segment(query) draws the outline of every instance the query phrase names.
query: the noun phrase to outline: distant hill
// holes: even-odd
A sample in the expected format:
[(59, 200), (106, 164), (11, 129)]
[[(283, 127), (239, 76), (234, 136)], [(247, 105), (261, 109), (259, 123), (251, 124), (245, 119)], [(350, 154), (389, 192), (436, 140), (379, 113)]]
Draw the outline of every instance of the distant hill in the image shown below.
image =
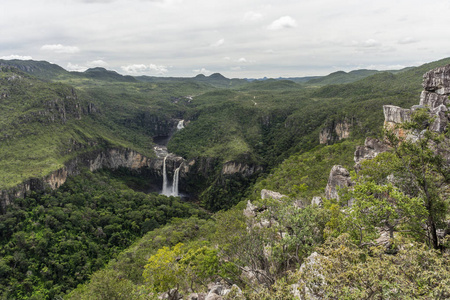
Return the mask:
[(67, 75), (69, 72), (63, 68), (55, 64), (52, 64), (46, 61), (22, 60), (0, 60), (0, 66), (8, 66), (17, 68), (22, 71), (32, 75), (40, 79), (51, 80), (56, 78), (62, 75)]
[(113, 81), (130, 82), (137, 82), (137, 79), (131, 76), (124, 76), (114, 71), (108, 70), (104, 68), (100, 67), (95, 67), (97, 68), (91, 68), (85, 71), (80, 73), (76, 73), (77, 75), (94, 79)]
[(362, 69), (360, 70), (355, 70), (350, 72), (338, 71), (322, 77), (312, 79), (306, 82), (307, 84), (312, 85), (319, 85), (340, 84), (351, 83), (362, 79), (375, 74), (381, 72), (376, 70), (370, 70)]

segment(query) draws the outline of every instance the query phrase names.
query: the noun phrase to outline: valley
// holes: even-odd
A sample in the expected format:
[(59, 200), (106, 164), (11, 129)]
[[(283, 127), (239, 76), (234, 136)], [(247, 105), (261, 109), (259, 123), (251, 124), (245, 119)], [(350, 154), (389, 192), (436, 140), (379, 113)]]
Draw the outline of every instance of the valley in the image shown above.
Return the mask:
[[(358, 276), (375, 286), (370, 270), (388, 281), (373, 294), (394, 293), (398, 289), (411, 297), (444, 297), (450, 294), (445, 285), (450, 280), (448, 264), (448, 150), (448, 95), (439, 91), (437, 75), (422, 85), (424, 73), (450, 64), (448, 58), (420, 66), (394, 71), (359, 70), (312, 77), (256, 80), (228, 79), (218, 73), (187, 78), (126, 76), (97, 67), (83, 72), (69, 72), (59, 66), (43, 61), (0, 60), (0, 294), (3, 299), (154, 299), (165, 293), (167, 299), (198, 299), (212, 293), (214, 283), (230, 291), (217, 294), (218, 299), (280, 299), (322, 297), (326, 293), (336, 298), (369, 297), (369, 289), (358, 283)], [(334, 189), (335, 197), (327, 197), (331, 169), (337, 165), (346, 170), (353, 183)], [(314, 252), (332, 269), (323, 271), (324, 284), (314, 284), (315, 269), (307, 264)], [(385, 269), (411, 266), (412, 277), (404, 279), (395, 269), (390, 275), (375, 267), (390, 260)], [(389, 141), (389, 151), (370, 152), (372, 140)], [(347, 290), (335, 287), (349, 283), (332, 272), (333, 268), (352, 279)], [(419, 258), (408, 265), (408, 255), (427, 258), (430, 263), (421, 265)], [(422, 142), (419, 146), (404, 137), (411, 132)], [(385, 244), (378, 243), (385, 227), (389, 237)], [(439, 182), (423, 192), (422, 182)], [(428, 272), (429, 284), (422, 283), (421, 272)], [(277, 193), (281, 197), (263, 196), (261, 190)], [(423, 174), (413, 172), (422, 162)], [(394, 133), (384, 130), (386, 123), (394, 129)], [(346, 251), (341, 257), (336, 248)]]

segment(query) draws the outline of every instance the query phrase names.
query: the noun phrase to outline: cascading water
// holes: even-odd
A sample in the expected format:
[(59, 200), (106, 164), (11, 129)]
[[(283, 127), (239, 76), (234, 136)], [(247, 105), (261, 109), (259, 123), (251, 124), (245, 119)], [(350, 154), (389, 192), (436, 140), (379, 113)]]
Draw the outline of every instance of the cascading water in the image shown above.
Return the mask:
[(179, 173), (181, 166), (181, 164), (175, 171), (174, 173), (172, 189), (172, 196), (178, 197), (179, 195), (178, 182), (179, 184)]
[(179, 195), (179, 187), (178, 189), (179, 183), (179, 174), (181, 166), (181, 165), (177, 168), (175, 169), (174, 173), (172, 186), (169, 185), (169, 182), (167, 174), (166, 160), (168, 156), (167, 154), (164, 158), (163, 165), (163, 183), (162, 190), (161, 194), (167, 196), (173, 196), (178, 197)]
[(184, 120), (181, 120), (178, 122), (177, 129), (180, 130), (184, 128)]

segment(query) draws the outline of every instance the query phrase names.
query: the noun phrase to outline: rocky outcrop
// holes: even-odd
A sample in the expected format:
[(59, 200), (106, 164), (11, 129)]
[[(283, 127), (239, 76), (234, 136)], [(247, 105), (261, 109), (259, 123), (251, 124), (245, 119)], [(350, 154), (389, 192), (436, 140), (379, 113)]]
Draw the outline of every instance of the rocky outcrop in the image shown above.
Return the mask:
[(357, 147), (354, 154), (355, 168), (357, 171), (359, 168), (360, 164), (363, 160), (376, 158), (375, 157), (380, 153), (388, 151), (390, 148), (386, 144), (379, 140), (374, 138), (373, 138), (368, 137), (365, 141), (364, 146), (357, 146)]
[(263, 170), (262, 166), (245, 164), (245, 163), (240, 162), (230, 161), (224, 164), (222, 168), (221, 174), (224, 175), (232, 175), (237, 173), (245, 177), (249, 177), (258, 172), (260, 172)]
[(450, 65), (445, 65), (447, 66), (439, 67), (429, 71), (423, 75), (423, 80), (422, 87), (427, 91), (433, 92), (440, 95), (446, 95), (450, 94)]
[(323, 128), (319, 134), (319, 140), (320, 144), (331, 144), (339, 140), (341, 140), (350, 136), (350, 132), (351, 124), (347, 120), (343, 120), (343, 121), (332, 122), (325, 127)]
[(404, 109), (397, 106), (389, 105), (384, 105), (383, 108), (384, 116), (386, 124), (387, 123), (392, 123), (397, 124), (402, 123), (406, 121), (410, 121), (411, 114), (411, 110), (409, 109)]
[(349, 171), (343, 167), (339, 165), (335, 165), (331, 169), (327, 185), (325, 190), (325, 194), (327, 199), (339, 199), (338, 190), (340, 188), (347, 188), (352, 186), (353, 184), (351, 180)]
[[(434, 69), (424, 74), (423, 79), (423, 83), (424, 91), (421, 93), (419, 105), (415, 105), (410, 109), (405, 109), (390, 105), (383, 106), (385, 121), (385, 125), (388, 129), (392, 129), (394, 125), (402, 123), (411, 119), (411, 112), (421, 108), (427, 108), (430, 114), (434, 119), (433, 123), (429, 125), (429, 130), (437, 132), (444, 132), (448, 126), (450, 121), (447, 107), (450, 103), (449, 97), (450, 95), (450, 65)], [(402, 129), (398, 129), (394, 132), (400, 137), (405, 137), (408, 133), (401, 130)]]
[(261, 192), (261, 199), (270, 199), (270, 198), (275, 200), (279, 200), (284, 197), (288, 197), (287, 196), (282, 194), (278, 192), (273, 191), (265, 189), (262, 189)]

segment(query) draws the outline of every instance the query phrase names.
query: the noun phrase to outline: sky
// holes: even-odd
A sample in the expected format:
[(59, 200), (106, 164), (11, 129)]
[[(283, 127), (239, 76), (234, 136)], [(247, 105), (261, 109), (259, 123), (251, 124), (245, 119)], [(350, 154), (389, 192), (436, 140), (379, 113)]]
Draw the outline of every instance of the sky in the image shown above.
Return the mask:
[(0, 14), (0, 58), (44, 60), (57, 64), (70, 71), (82, 71), (94, 67), (102, 67), (128, 75), (191, 77), (201, 73), (207, 75), (218, 72), (229, 78), (296, 77), (322, 75), (341, 70), (369, 69), (386, 70), (418, 65), (450, 56), (450, 1), (446, 0), (275, 0), (50, 0), (2, 0)]

